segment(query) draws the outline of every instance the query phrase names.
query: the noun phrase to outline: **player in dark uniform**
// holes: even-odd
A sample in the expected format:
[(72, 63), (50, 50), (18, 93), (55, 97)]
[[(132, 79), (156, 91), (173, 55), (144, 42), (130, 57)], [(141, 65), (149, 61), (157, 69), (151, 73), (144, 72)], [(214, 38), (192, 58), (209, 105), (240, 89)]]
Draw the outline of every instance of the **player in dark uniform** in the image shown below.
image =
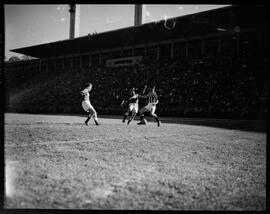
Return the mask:
[[(130, 92), (131, 96), (127, 101), (129, 103), (127, 112), (124, 115), (124, 117), (122, 121), (124, 123), (126, 119), (130, 114), (131, 112), (132, 114), (128, 121), (127, 125), (129, 125), (129, 124), (135, 117), (138, 112), (138, 101), (139, 95), (136, 93), (135, 88), (132, 88)], [(122, 106), (125, 101), (124, 99), (121, 104)]]
[(139, 111), (140, 115), (140, 119), (141, 121), (137, 124), (140, 125), (145, 125), (144, 120), (144, 113), (146, 112), (150, 112), (150, 115), (154, 117), (159, 127), (160, 125), (160, 120), (158, 118), (157, 114), (155, 114), (156, 106), (157, 105), (159, 101), (158, 102), (158, 97), (155, 91), (155, 86), (153, 86), (150, 90), (148, 94), (146, 95), (141, 95), (138, 97), (143, 98), (148, 98), (148, 104), (141, 109)]

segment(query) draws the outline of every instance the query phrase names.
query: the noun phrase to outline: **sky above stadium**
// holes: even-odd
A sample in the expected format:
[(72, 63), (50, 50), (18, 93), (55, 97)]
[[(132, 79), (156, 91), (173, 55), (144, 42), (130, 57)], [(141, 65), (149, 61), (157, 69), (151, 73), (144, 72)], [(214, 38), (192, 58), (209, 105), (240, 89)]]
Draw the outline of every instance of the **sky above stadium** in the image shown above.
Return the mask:
[[(19, 48), (62, 40), (69, 39), (69, 21), (70, 17), (68, 5), (60, 5), (56, 4), (50, 5), (22, 5), (24, 4), (16, 5), (9, 4), (4, 6), (5, 18), (5, 55), (8, 59), (12, 56), (22, 56), (8, 50)], [(95, 32), (99, 33), (122, 28), (129, 27), (134, 25), (134, 4), (99, 4), (101, 5), (93, 4), (83, 4), (77, 6), (77, 14), (79, 18), (77, 24), (78, 36), (85, 36), (91, 33)], [(180, 16), (223, 7), (229, 5), (196, 5), (164, 4), (160, 5), (156, 4), (147, 4), (143, 6), (143, 15), (142, 24), (169, 18)]]

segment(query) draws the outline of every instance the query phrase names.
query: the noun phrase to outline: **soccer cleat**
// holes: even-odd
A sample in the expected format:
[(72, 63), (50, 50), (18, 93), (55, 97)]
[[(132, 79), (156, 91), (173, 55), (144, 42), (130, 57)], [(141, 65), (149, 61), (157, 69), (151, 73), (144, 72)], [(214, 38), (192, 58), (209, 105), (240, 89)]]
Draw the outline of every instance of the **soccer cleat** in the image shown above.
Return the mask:
[(158, 125), (157, 126), (159, 127), (161, 123), (161, 121), (158, 121)]
[(124, 117), (122, 121), (122, 123), (125, 123), (125, 121), (127, 117), (127, 115), (124, 115)]
[(100, 125), (95, 119), (95, 123), (97, 126)]
[(141, 121), (142, 122), (137, 123), (137, 125), (147, 125), (145, 123)]
[(88, 125), (88, 121), (89, 121), (91, 117), (88, 116), (86, 120), (85, 121), (85, 125), (89, 126)]
[(131, 121), (132, 120), (130, 120), (129, 119), (127, 124), (128, 126)]

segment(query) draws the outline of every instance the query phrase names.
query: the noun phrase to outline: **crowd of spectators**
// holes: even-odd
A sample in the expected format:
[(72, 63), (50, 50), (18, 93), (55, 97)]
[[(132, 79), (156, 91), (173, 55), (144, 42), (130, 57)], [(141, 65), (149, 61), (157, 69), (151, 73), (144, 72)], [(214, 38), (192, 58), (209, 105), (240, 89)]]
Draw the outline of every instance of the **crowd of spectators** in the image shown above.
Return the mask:
[[(93, 88), (90, 99), (99, 114), (122, 114), (125, 110), (120, 107), (120, 103), (127, 95), (131, 87), (136, 87), (140, 93), (145, 84), (150, 85), (155, 85), (159, 100), (157, 113), (162, 116), (212, 117), (221, 118), (245, 118), (262, 119), (266, 114), (266, 91), (265, 68), (257, 66), (257, 62), (244, 58), (235, 58), (230, 56), (218, 55), (210, 55), (198, 58), (190, 58), (155, 60), (143, 59), (141, 63), (137, 65), (118, 67), (107, 67), (104, 65), (93, 66), (87, 69), (52, 71), (48, 73), (26, 73), (19, 75), (16, 73), (7, 75), (7, 82), (6, 87), (10, 98), (22, 91), (26, 91), (22, 95), (8, 101), (9, 106), (9, 110), (35, 112), (82, 113), (80, 91), (86, 82), (93, 82)], [(143, 105), (143, 99), (139, 102)]]
[(234, 60), (230, 57), (226, 56), (219, 56), (215, 55), (197, 59), (185, 59), (174, 62), (163, 63), (164, 67), (160, 69), (154, 78), (159, 86), (160, 102), (166, 104), (163, 107), (164, 111), (171, 109), (178, 115), (183, 115), (213, 117), (235, 117), (242, 118), (261, 117), (266, 111), (266, 104), (259, 99), (266, 96), (266, 82), (264, 81), (263, 72), (261, 73), (248, 62), (244, 62), (240, 59)]

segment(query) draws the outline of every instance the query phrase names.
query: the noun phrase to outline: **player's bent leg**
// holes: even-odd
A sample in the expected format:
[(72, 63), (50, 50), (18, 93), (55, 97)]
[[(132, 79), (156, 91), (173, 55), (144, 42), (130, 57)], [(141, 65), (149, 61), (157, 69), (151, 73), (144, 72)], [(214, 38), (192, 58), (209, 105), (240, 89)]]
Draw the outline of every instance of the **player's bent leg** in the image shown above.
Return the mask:
[(89, 126), (88, 125), (88, 123), (91, 118), (92, 114), (91, 115), (91, 110), (90, 109), (86, 109), (86, 111), (88, 114), (88, 116), (86, 120), (85, 121), (85, 125)]
[(124, 123), (126, 119), (129, 114), (129, 111), (127, 111), (124, 115), (122, 122)]
[(94, 120), (96, 125), (100, 125), (98, 121), (97, 113), (95, 112), (93, 116)]
[(81, 104), (83, 109), (85, 109), (83, 110), (89, 114), (87, 118), (84, 123), (86, 124), (84, 125), (88, 125), (88, 121), (90, 120), (91, 116), (91, 114), (89, 112), (91, 111), (90, 107), (91, 109), (90, 103), (85, 101), (84, 100)]
[(93, 107), (92, 105), (91, 110), (91, 111), (95, 124), (98, 125), (99, 125), (98, 120), (97, 113)]
[(85, 125), (89, 126), (88, 125), (88, 122), (91, 118), (91, 116), (88, 116), (86, 120), (85, 121)]
[(132, 111), (132, 114), (129, 120), (128, 121), (127, 125), (129, 125), (129, 124), (135, 117), (137, 113), (136, 111)]
[(144, 124), (145, 126), (145, 123), (143, 123), (144, 115), (144, 113), (148, 111), (149, 110), (145, 107), (144, 106), (141, 110), (140, 108), (139, 114), (140, 112), (140, 119), (141, 121), (137, 124), (140, 125)]
[(153, 116), (158, 124), (158, 128), (160, 125), (160, 121), (157, 115), (156, 113), (155, 115), (155, 111), (156, 109), (154, 106), (151, 110), (150, 115)]
[(140, 117), (141, 116), (143, 116), (146, 111), (147, 113), (148, 109), (144, 107), (143, 108), (139, 110)]

